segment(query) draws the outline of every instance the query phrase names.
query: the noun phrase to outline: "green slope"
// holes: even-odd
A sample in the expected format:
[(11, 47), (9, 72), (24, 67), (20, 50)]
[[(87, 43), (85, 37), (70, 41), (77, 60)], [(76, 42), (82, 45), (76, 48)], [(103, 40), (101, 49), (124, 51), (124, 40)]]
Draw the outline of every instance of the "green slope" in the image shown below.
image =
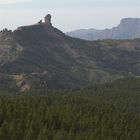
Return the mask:
[[(116, 140), (116, 139), (123, 140), (139, 140), (140, 138), (140, 79), (130, 78), (125, 79), (121, 79), (116, 81), (111, 84), (100, 85), (93, 88), (84, 89), (78, 90), (64, 91), (50, 92), (46, 94), (48, 96), (17, 96), (13, 97), (9, 96), (5, 97), (0, 97), (0, 140), (65, 140), (109, 140), (107, 139)], [(39, 91), (38, 95), (41, 95)]]

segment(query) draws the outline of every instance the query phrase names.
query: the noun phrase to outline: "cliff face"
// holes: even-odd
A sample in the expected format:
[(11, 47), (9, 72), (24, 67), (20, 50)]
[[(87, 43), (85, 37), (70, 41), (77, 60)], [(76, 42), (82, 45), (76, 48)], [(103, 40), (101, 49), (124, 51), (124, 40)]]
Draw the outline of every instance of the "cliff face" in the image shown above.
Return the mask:
[(67, 35), (78, 38), (89, 40), (107, 39), (129, 39), (140, 38), (140, 18), (125, 18), (127, 19), (122, 19), (119, 25), (111, 29), (100, 30), (92, 29), (82, 29), (66, 33)]
[(8, 79), (8, 85), (14, 85), (14, 88), (19, 89), (20, 91), (32, 89), (36, 90), (53, 89), (74, 88), (78, 88), (90, 85), (97, 83), (102, 83), (114, 80), (129, 74), (130, 72), (134, 75), (140, 75), (140, 39), (119, 41), (115, 40), (93, 41), (88, 41), (72, 38), (66, 35), (62, 32), (56, 28), (52, 26), (48, 26), (43, 23), (33, 25), (21, 27), (13, 32), (9, 31), (4, 31), (0, 33), (0, 58), (1, 62), (3, 62), (0, 66), (0, 84), (3, 83), (3, 79)]
[(112, 36), (113, 39), (129, 39), (140, 38), (140, 19), (136, 18), (137, 19), (129, 18), (125, 18), (127, 19), (122, 19), (121, 23), (115, 28), (112, 29), (112, 35), (111, 33), (110, 37)]

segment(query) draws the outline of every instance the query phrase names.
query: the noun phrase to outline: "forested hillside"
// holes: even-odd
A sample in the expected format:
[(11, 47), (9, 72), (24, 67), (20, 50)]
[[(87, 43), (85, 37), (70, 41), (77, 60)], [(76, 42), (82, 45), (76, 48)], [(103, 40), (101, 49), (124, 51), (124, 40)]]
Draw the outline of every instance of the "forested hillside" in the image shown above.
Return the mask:
[(140, 138), (140, 79), (130, 78), (118, 80), (111, 84), (110, 83), (103, 85), (97, 85), (91, 88), (80, 89), (68, 91), (53, 91), (46, 93), (46, 97), (43, 93), (37, 93), (43, 96), (29, 96), (28, 92), (27, 95), (14, 96), (4, 96), (0, 97), (0, 140), (139, 140)]

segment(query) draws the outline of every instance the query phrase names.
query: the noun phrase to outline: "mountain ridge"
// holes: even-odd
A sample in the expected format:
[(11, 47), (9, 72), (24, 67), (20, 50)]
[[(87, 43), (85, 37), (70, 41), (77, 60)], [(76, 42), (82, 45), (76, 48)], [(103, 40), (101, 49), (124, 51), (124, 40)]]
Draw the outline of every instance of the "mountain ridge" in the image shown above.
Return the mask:
[(68, 35), (74, 37), (88, 40), (109, 39), (131, 39), (140, 38), (140, 18), (125, 18), (121, 20), (120, 24), (115, 27), (108, 29), (99, 30), (97, 29), (81, 29), (65, 33)]

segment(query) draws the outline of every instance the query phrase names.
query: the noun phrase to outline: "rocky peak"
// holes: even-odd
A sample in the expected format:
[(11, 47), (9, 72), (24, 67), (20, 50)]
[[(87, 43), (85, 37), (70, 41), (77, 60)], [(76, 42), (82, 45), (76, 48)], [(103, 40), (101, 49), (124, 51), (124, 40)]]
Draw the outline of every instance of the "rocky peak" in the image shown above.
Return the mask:
[(44, 23), (41, 19), (37, 24), (38, 25), (42, 25), (50, 27), (52, 26), (51, 19), (52, 18), (51, 14), (47, 14), (44, 18)]
[(140, 18), (125, 18), (121, 20), (120, 24), (126, 24), (124, 25), (133, 24), (140, 24)]
[(12, 31), (7, 29), (6, 27), (5, 29), (4, 29), (1, 31), (0, 32), (1, 35), (8, 35), (8, 34), (12, 35)]
[(19, 34), (23, 33), (22, 34), (23, 36), (23, 34), (27, 35), (28, 33), (29, 38), (34, 36), (34, 37), (38, 38), (42, 36), (42, 38), (50, 36), (48, 37), (51, 37), (59, 39), (63, 38), (66, 35), (63, 32), (53, 26), (52, 25), (51, 20), (52, 16), (49, 14), (47, 14), (44, 18), (44, 23), (43, 20), (41, 20), (37, 23), (32, 25), (24, 26), (22, 26), (18, 28), (14, 31), (14, 35), (18, 38), (19, 38)]
[(55, 27), (52, 26), (51, 19), (52, 16), (49, 14), (47, 14), (44, 18), (44, 23), (41, 19), (38, 23), (32, 25), (17, 27), (19, 28), (15, 31), (19, 30), (17, 31), (25, 29), (31, 30), (29, 29), (34, 30), (42, 30), (46, 29), (46, 30), (50, 31)]

